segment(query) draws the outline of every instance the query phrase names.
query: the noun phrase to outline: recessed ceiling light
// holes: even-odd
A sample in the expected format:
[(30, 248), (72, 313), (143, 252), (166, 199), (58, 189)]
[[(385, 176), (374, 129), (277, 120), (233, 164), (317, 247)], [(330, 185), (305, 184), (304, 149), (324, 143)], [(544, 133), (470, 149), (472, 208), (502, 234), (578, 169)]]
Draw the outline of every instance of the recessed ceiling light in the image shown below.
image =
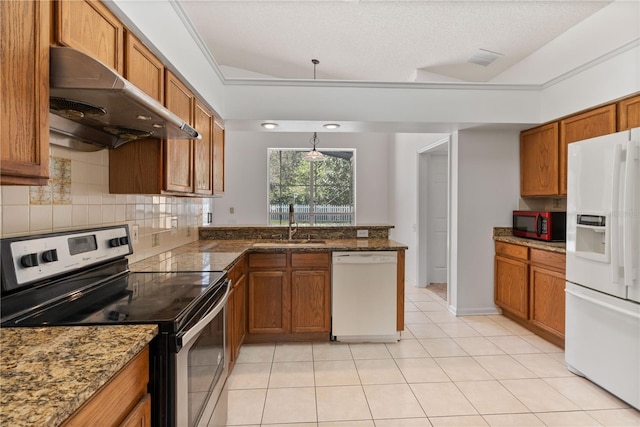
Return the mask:
[(262, 123), (261, 126), (266, 129), (274, 129), (278, 127), (278, 125), (277, 123), (269, 122), (264, 122), (266, 123)]
[(336, 129), (340, 127), (340, 125), (335, 123), (328, 123), (323, 125), (323, 127), (327, 129)]

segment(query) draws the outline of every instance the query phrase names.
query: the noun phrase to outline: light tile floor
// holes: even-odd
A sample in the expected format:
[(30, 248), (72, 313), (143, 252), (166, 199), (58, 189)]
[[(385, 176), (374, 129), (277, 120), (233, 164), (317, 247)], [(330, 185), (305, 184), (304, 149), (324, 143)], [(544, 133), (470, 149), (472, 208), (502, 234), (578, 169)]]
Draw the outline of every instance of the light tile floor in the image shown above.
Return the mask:
[(229, 394), (228, 426), (383, 427), (432, 426), (640, 426), (640, 412), (588, 381), (569, 372), (565, 367), (563, 351), (501, 315), (455, 317), (448, 312), (445, 302), (429, 290), (407, 286), (406, 291), (406, 329), (400, 342), (391, 344), (307, 343), (244, 345), (228, 382)]

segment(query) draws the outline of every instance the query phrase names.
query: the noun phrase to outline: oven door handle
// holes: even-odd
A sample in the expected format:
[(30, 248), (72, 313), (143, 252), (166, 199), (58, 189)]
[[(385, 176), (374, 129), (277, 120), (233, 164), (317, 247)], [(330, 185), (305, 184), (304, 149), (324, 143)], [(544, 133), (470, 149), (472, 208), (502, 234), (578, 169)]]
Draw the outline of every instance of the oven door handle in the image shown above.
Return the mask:
[(185, 344), (190, 342), (193, 339), (216, 317), (223, 309), (227, 302), (230, 291), (230, 280), (226, 280), (225, 283), (227, 288), (224, 295), (221, 300), (217, 303), (215, 307), (211, 310), (191, 328), (180, 335), (176, 337), (178, 350), (182, 348)]

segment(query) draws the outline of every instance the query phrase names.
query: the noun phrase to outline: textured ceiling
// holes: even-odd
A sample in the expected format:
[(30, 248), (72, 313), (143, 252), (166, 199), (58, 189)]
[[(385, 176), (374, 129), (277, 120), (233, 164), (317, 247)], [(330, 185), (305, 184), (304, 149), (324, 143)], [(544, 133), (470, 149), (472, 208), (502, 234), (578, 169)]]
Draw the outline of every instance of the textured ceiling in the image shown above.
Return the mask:
[[(277, 78), (298, 79), (313, 79), (312, 57), (320, 60), (317, 70), (317, 79), (384, 81), (394, 82), (421, 81), (461, 81), (484, 82), (488, 81), (609, 3), (605, 1), (287, 1), (222, 1), (201, 0), (179, 2), (227, 78), (241, 76), (239, 69)], [(504, 54), (487, 67), (467, 62), (480, 48)]]

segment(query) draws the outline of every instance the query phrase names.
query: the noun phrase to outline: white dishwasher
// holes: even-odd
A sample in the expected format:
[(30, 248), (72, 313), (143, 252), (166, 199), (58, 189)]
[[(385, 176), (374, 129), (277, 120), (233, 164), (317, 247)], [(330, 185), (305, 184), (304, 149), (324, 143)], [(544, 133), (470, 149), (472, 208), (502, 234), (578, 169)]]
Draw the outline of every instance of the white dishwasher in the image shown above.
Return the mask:
[(401, 337), (396, 325), (397, 303), (397, 251), (353, 251), (351, 252), (333, 252), (332, 263), (332, 336), (335, 340), (345, 342), (395, 342)]

